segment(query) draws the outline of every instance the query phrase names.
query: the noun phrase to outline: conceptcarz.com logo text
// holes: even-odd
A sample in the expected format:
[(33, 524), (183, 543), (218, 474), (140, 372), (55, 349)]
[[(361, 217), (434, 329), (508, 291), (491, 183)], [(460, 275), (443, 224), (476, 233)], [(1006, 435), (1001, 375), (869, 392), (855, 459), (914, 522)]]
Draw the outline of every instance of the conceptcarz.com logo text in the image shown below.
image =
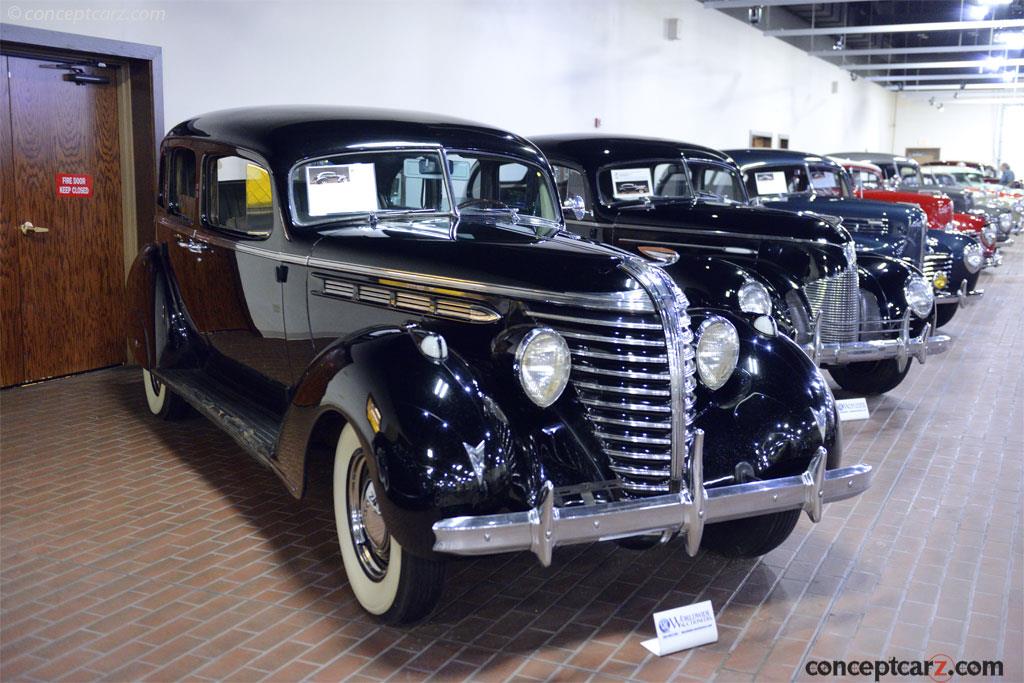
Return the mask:
[(1004, 668), (1001, 660), (955, 660), (944, 654), (936, 654), (925, 660), (902, 660), (894, 657), (887, 660), (808, 660), (805, 665), (805, 671), (809, 676), (842, 677), (860, 676), (871, 677), (877, 682), (884, 676), (926, 676), (939, 683), (949, 681), (954, 677), (1002, 677)]

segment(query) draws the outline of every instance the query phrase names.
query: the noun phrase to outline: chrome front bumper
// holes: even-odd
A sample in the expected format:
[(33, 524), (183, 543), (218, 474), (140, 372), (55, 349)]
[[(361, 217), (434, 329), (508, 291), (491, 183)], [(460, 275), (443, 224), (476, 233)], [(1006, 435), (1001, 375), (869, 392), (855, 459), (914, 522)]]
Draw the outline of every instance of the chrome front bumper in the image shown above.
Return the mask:
[(987, 258), (983, 268), (997, 267), (1001, 266), (1003, 261), (1003, 257), (1001, 253), (997, 253)]
[(927, 322), (919, 337), (910, 338), (910, 311), (908, 310), (902, 319), (899, 336), (894, 339), (888, 339), (848, 342), (822, 342), (820, 338), (820, 324), (816, 324), (812, 342), (803, 346), (805, 352), (818, 366), (831, 365), (844, 365), (852, 363), (893, 359), (898, 359), (903, 367), (913, 357), (924, 365), (927, 356), (942, 353), (948, 350), (952, 342), (952, 338), (944, 334), (931, 335), (932, 324)]
[(814, 523), (820, 520), (823, 503), (841, 500), (860, 494), (870, 487), (873, 468), (863, 464), (826, 471), (827, 452), (820, 447), (803, 475), (704, 489), (701, 464), (703, 435), (698, 429), (688, 486), (680, 492), (637, 499), (556, 508), (552, 483), (546, 481), (540, 505), (528, 511), (489, 515), (448, 518), (433, 524), (436, 552), (460, 555), (484, 555), (530, 549), (544, 566), (550, 565), (554, 547), (642, 535), (660, 534), (667, 538), (678, 533), (686, 534), (686, 551), (692, 556), (698, 552), (705, 524), (756, 516), (788, 510), (804, 509)]
[(984, 294), (984, 290), (980, 290), (967, 291), (967, 282), (963, 281), (957, 293), (953, 294), (944, 294), (935, 296), (935, 303), (944, 305), (949, 304), (957, 304), (962, 307), (971, 305), (976, 299), (980, 299)]

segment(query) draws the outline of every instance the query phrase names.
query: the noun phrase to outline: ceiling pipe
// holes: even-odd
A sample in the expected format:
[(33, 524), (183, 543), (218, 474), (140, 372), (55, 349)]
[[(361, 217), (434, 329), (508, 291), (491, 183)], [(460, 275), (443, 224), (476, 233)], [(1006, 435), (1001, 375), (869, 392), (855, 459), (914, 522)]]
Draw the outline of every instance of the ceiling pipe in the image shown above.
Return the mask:
[(853, 26), (846, 26), (786, 29), (772, 29), (764, 31), (765, 35), (783, 38), (828, 35), (871, 34), (909, 32), (959, 31), (975, 29), (993, 29), (1024, 28), (1024, 19), (1007, 19), (1003, 20), (987, 20), (911, 23)]
[[(706, 8), (723, 10), (724, 9), (736, 9), (757, 6), (788, 6), (806, 4), (810, 4), (805, 0), (704, 0), (703, 4)], [(872, 0), (829, 0), (829, 4), (843, 4), (857, 2), (866, 2)]]
[[(994, 62), (990, 62), (986, 59), (977, 59), (973, 60), (914, 62), (901, 63), (851, 64), (836, 65), (850, 71), (880, 71), (918, 69), (975, 68), (983, 68), (993, 70)], [(1017, 59), (998, 59), (998, 67), (1024, 66), (1024, 58)]]
[(1004, 44), (990, 44), (917, 47), (893, 48), (876, 48), (854, 49), (838, 51), (832, 50), (818, 50), (807, 52), (811, 55), (824, 58), (834, 58), (870, 56), (910, 55), (948, 53), (960, 53), (1016, 50)]

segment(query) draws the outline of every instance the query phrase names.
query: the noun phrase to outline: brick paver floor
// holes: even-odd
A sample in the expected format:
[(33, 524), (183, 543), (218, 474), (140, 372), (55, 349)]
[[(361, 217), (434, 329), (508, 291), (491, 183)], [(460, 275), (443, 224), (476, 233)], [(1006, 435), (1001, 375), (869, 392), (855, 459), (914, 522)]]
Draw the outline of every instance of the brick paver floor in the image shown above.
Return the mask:
[[(830, 505), (818, 526), (804, 518), (786, 544), (759, 560), (727, 561), (705, 553), (688, 559), (680, 541), (639, 553), (604, 544), (556, 550), (554, 566), (545, 570), (528, 553), (453, 562), (442, 607), (428, 623), (405, 629), (383, 627), (359, 609), (344, 578), (326, 498), (295, 502), (277, 481), (204, 419), (164, 424), (147, 415), (138, 370), (116, 369), (5, 391), (0, 396), (2, 414), (0, 679), (15, 680), (370, 680), (475, 679), (566, 680), (801, 680), (808, 659), (924, 659), (938, 653), (964, 659), (1002, 659), (1006, 681), (1024, 681), (1022, 619), (1022, 464), (1024, 457), (1024, 248), (1008, 249), (1006, 266), (982, 277), (986, 297), (947, 326), (957, 340), (952, 351), (913, 369), (908, 381), (887, 396), (870, 399), (871, 419), (845, 423), (846, 462), (866, 461), (877, 468), (872, 490), (855, 500)], [(639, 644), (653, 635), (652, 611), (706, 599), (713, 601), (721, 639), (714, 644), (659, 659)]]

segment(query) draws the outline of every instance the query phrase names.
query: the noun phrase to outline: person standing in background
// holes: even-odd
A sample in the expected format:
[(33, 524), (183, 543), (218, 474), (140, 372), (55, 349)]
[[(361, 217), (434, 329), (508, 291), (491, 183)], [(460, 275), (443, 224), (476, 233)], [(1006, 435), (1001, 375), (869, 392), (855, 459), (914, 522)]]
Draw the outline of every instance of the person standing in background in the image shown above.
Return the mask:
[(1000, 167), (1001, 171), (1000, 180), (1000, 184), (1007, 186), (1011, 184), (1015, 179), (1015, 175), (1007, 162), (1003, 162)]

